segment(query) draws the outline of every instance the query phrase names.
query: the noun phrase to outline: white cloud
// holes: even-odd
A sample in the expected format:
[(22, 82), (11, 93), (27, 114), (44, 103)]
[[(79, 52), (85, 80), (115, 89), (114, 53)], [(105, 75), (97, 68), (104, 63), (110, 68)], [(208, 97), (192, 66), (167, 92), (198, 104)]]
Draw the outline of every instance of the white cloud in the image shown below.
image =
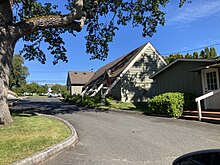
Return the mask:
[(175, 14), (173, 11), (172, 14), (174, 16), (169, 16), (171, 17), (167, 19), (167, 23), (170, 24), (176, 23), (181, 24), (188, 24), (203, 18), (206, 18), (212, 16), (220, 15), (220, 2), (219, 0), (215, 1), (207, 0), (193, 0), (192, 3), (188, 4), (185, 5), (182, 9), (176, 10), (175, 9)]

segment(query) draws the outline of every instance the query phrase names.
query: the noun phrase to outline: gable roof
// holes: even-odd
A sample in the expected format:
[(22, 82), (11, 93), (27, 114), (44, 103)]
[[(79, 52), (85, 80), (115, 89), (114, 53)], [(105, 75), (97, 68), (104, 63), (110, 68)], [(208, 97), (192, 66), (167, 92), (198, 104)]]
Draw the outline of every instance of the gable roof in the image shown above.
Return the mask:
[(74, 71), (68, 71), (68, 79), (70, 80), (70, 84), (73, 85), (78, 85), (76, 84), (81, 85), (85, 85), (94, 74), (94, 72), (90, 72)]
[(159, 56), (164, 63), (165, 65), (166, 63), (159, 55), (158, 51), (154, 48), (150, 42), (148, 42), (139, 47), (127, 54), (121, 57), (98, 69), (93, 76), (86, 85), (87, 86), (91, 86), (89, 85), (100, 83), (104, 80), (105, 76), (112, 77), (110, 78), (115, 78), (119, 76), (129, 65), (131, 63), (132, 63), (139, 54), (148, 47), (151, 47), (154, 52)]
[(166, 70), (174, 65), (179, 62), (207, 62), (208, 63), (217, 61), (214, 59), (177, 59), (175, 60), (166, 66), (164, 67), (160, 70), (154, 74), (149, 77), (153, 79), (154, 79), (154, 78)]

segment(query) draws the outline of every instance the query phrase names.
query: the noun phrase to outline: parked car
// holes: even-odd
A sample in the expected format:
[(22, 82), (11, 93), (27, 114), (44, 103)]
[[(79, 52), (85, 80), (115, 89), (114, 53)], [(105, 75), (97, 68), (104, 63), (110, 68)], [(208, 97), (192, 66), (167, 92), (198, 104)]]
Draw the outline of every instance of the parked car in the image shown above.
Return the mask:
[(49, 92), (48, 97), (61, 97), (62, 96), (61, 93), (50, 93)]
[(47, 94), (45, 93), (40, 93), (39, 96), (47, 96)]
[(219, 165), (220, 163), (220, 149), (214, 149), (212, 150), (206, 150), (198, 151), (190, 153), (183, 155), (176, 159), (173, 163), (173, 165)]
[(33, 96), (33, 93), (24, 92), (24, 96)]

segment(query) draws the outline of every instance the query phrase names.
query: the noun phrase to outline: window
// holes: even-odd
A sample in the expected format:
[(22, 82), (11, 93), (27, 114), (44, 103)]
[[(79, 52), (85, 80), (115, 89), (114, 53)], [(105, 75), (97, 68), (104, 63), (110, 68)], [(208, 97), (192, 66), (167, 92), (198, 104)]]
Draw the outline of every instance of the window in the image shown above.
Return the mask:
[(217, 80), (217, 76), (216, 72), (210, 72), (206, 73), (207, 82), (207, 86), (208, 90), (214, 90), (218, 89)]

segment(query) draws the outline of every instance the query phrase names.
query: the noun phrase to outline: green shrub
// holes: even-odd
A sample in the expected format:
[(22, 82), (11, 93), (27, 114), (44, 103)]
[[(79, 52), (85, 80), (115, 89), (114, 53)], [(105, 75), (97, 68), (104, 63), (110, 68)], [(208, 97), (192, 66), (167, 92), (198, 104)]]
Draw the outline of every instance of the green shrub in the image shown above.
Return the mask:
[(93, 107), (101, 105), (100, 104), (101, 98), (98, 94), (97, 96), (91, 97), (86, 96), (84, 99), (85, 100), (82, 100), (80, 105), (84, 106)]
[(80, 105), (82, 106), (86, 106), (90, 107), (99, 106), (101, 100), (100, 96), (88, 97), (90, 96), (85, 96), (83, 100), (82, 101), (82, 96), (80, 95), (67, 95), (65, 96), (64, 97), (64, 101), (66, 101), (72, 104)]
[(66, 92), (62, 93), (62, 95), (64, 99), (65, 100), (71, 96), (69, 91), (64, 91)]
[(93, 97), (87, 97), (87, 100), (89, 98), (90, 99), (95, 103), (100, 103), (101, 99), (101, 96), (99, 95), (97, 95)]
[(68, 101), (73, 104), (80, 104), (82, 100), (82, 97), (79, 95), (75, 95), (77, 96), (70, 96), (68, 97)]
[(93, 100), (94, 99), (86, 98), (85, 100), (81, 101), (80, 105), (83, 106), (93, 107), (97, 105), (96, 104)]
[(166, 93), (156, 96), (149, 100), (147, 104), (148, 108), (148, 109), (151, 113), (162, 114), (168, 115), (174, 117), (178, 117), (182, 115), (184, 104), (184, 95), (183, 93), (175, 92), (173, 93), (170, 92)]

